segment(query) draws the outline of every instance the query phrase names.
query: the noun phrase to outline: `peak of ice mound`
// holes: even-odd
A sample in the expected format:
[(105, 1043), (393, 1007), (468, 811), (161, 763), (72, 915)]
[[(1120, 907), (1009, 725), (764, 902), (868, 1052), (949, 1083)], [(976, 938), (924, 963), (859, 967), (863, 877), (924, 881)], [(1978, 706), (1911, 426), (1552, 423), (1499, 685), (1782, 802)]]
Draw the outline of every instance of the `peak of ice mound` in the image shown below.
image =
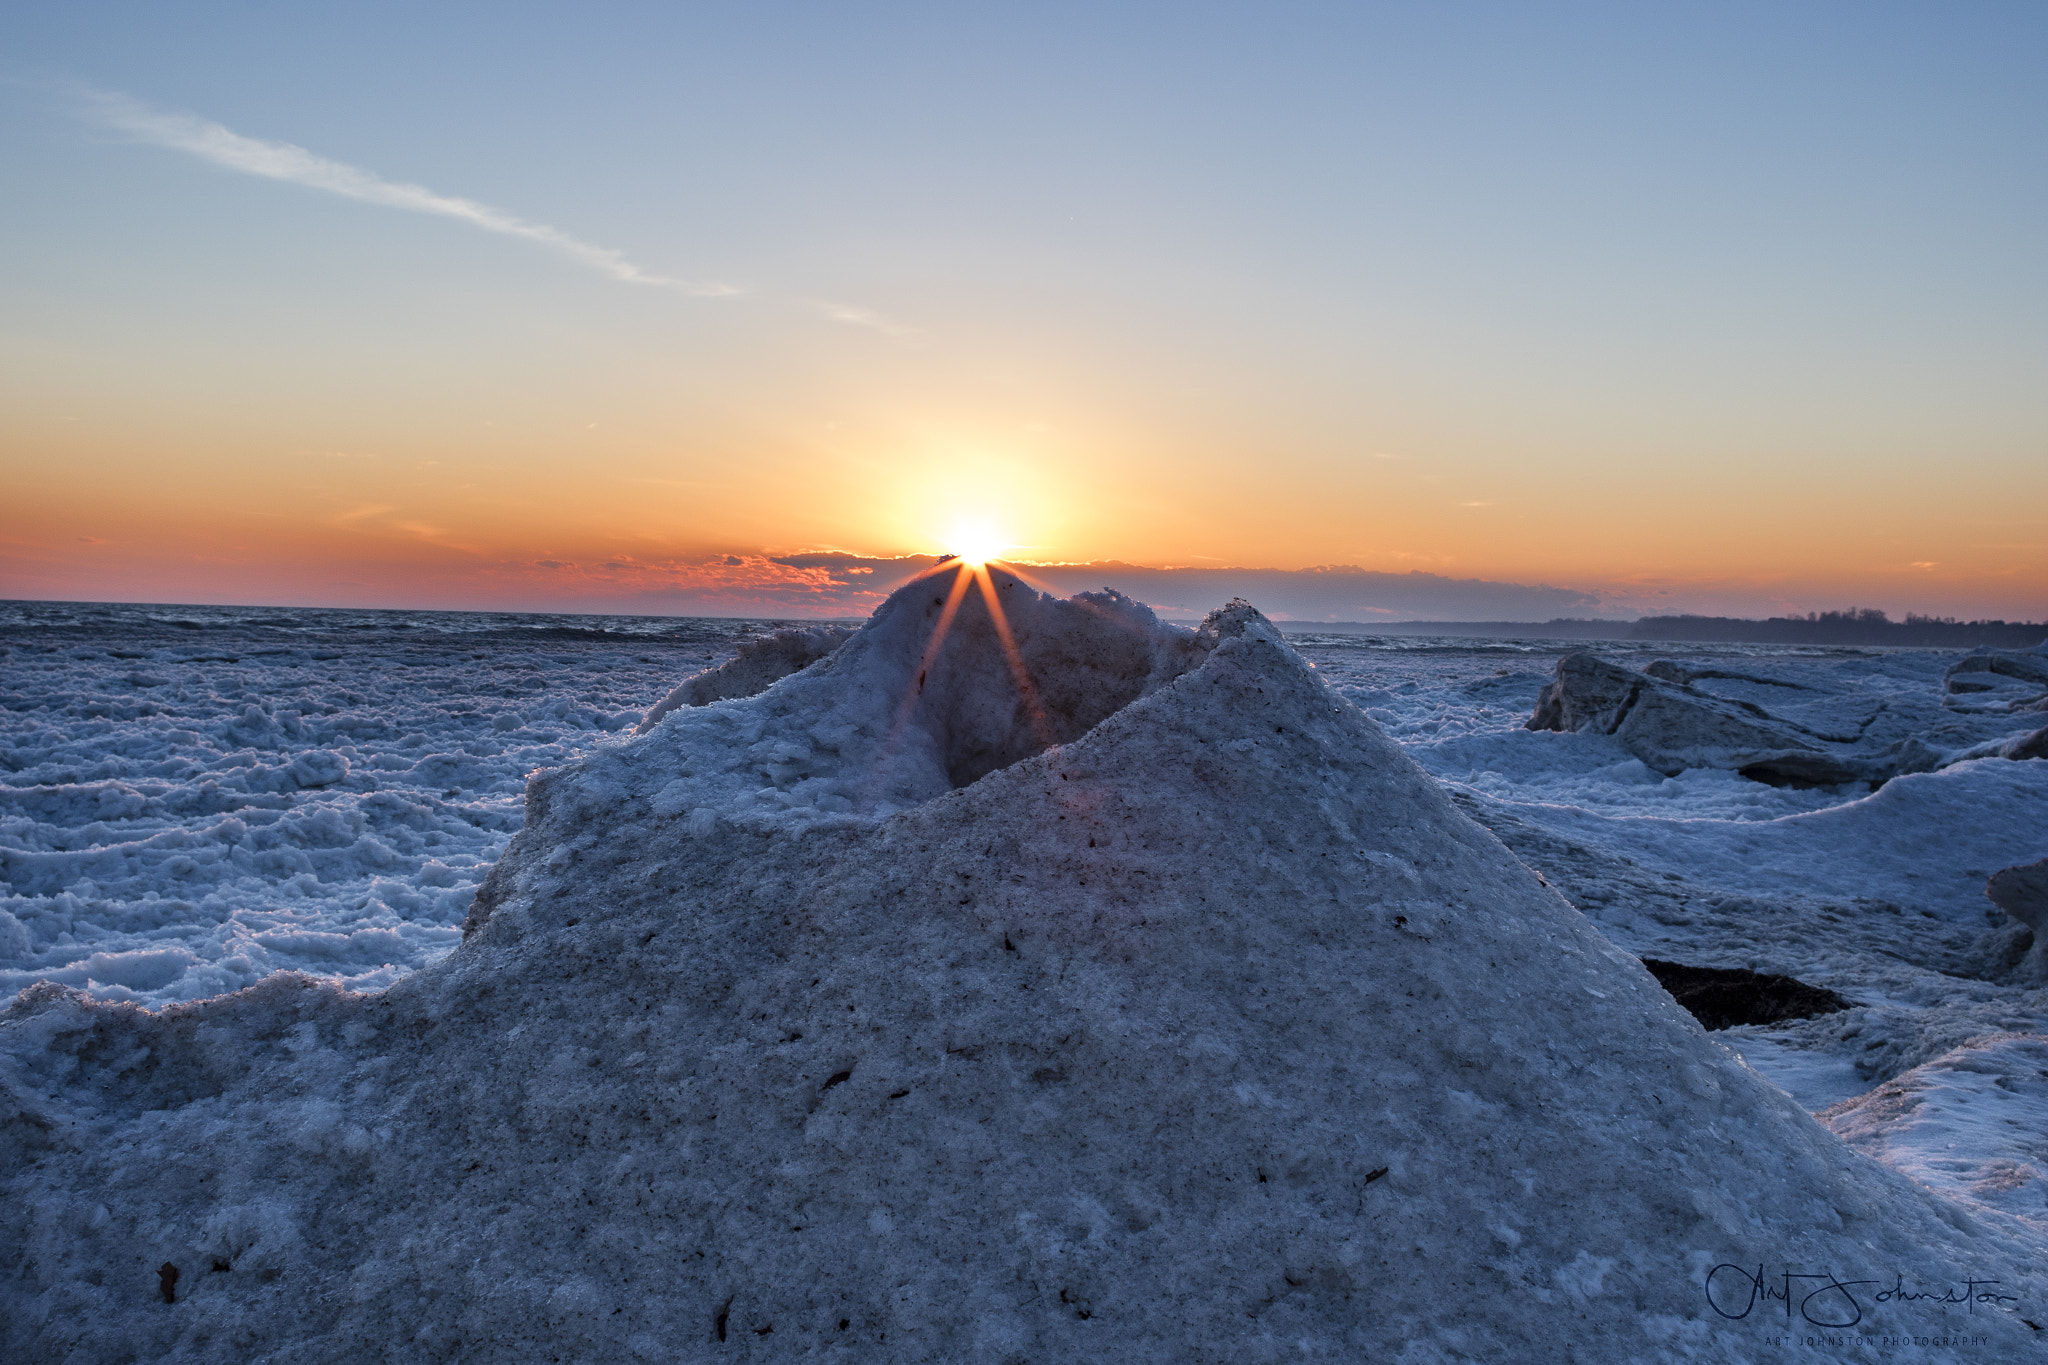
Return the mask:
[(860, 630), (837, 640), (816, 631), (771, 638), (734, 662), (736, 676), (703, 675), (685, 707), (670, 708), (636, 745), (592, 764), (633, 794), (652, 797), (663, 814), (702, 809), (750, 821), (881, 812), (923, 802), (1084, 733), (1110, 714), (1183, 673), (1213, 647), (1221, 621), (1202, 634), (1159, 622), (1147, 608), (1113, 591), (1053, 599), (999, 568), (961, 590), (950, 565), (896, 591)]

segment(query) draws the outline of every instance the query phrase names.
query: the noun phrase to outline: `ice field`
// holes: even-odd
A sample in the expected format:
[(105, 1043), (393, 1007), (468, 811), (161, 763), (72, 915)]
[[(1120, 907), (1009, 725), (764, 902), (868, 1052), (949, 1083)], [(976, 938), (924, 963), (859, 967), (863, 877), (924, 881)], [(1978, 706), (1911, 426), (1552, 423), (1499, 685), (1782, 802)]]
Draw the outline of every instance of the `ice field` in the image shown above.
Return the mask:
[[(0, 618), (0, 992), (49, 980), (152, 1007), (238, 989), (285, 968), (331, 977), (356, 990), (383, 986), (452, 950), (478, 883), (520, 825), (526, 775), (623, 740), (670, 688), (776, 624), (735, 620), (8, 603)], [(1796, 975), (1858, 1000), (1850, 1014), (1725, 1036), (1814, 1109), (1851, 1097), (1974, 1036), (2048, 1029), (2040, 992), (1988, 979), (2010, 928), (1981, 892), (1991, 871), (2048, 854), (2048, 762), (1983, 758), (1886, 782), (1805, 789), (1765, 785), (1719, 769), (1656, 773), (1607, 736), (1523, 728), (1559, 657), (1584, 643), (1326, 635), (1290, 626), (1291, 643), (1461, 802), (1631, 953)], [(1593, 645), (1599, 656), (1639, 670), (1657, 659), (1794, 683), (1864, 732), (1914, 734), (1950, 756), (2038, 726), (2042, 717), (1944, 698), (1940, 680), (1955, 654), (1922, 650), (1614, 644)]]
[(78, 986), (101, 998), (159, 1004), (237, 989), (283, 968), (335, 976), (358, 989), (382, 985), (450, 951), (478, 878), (520, 824), (525, 776), (629, 731), (674, 681), (715, 661), (756, 628), (744, 623), (383, 612), (293, 612), (11, 604), (0, 611), (0, 883), (0, 992), (44, 978)]
[[(1919, 651), (1611, 647), (1280, 632), (1241, 603), (1186, 631), (1111, 593), (1055, 602), (998, 573), (1016, 642), (993, 609), (908, 585), (856, 635), (732, 621), (15, 605), (6, 608), (0, 922), (7, 1103), (11, 1350), (229, 1361), (253, 1349), (340, 1359), (404, 1345), (416, 1358), (783, 1358), (1351, 1359), (1375, 1342), (1405, 1342), (1423, 1358), (1727, 1359), (1767, 1328), (1733, 1309), (1751, 1258), (1860, 1277), (1802, 1323), (1873, 1322), (1938, 1343), (2036, 1354), (2048, 1229), (2048, 975), (2027, 931), (1984, 898), (1985, 877), (2048, 852), (2048, 778), (2030, 655), (1956, 685), (1955, 656)], [(1825, 1005), (1704, 1033), (1680, 983), (1754, 977)], [(1790, 1358), (1835, 1358), (1803, 1337)]]

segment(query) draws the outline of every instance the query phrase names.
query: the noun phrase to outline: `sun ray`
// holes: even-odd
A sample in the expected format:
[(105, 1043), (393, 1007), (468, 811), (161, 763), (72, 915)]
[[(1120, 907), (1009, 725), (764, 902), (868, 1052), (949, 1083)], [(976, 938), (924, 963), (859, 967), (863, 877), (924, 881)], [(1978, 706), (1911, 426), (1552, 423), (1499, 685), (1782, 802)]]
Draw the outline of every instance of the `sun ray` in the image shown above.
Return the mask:
[(957, 566), (954, 580), (920, 662), (913, 690), (906, 698), (906, 707), (914, 702), (916, 696), (921, 695), (930, 669), (935, 663), (976, 570), (963, 562)]
[(934, 576), (950, 563), (955, 569), (954, 579), (913, 678), (907, 685), (888, 732), (876, 753), (869, 795), (873, 795), (872, 786), (880, 780), (923, 690), (930, 671), (937, 660), (956, 614), (965, 596), (975, 571), (963, 561), (952, 559), (935, 566), (929, 576)]
[[(995, 558), (995, 535), (978, 527), (979, 535), (955, 535), (959, 548), (912, 577), (911, 582), (935, 578), (950, 569), (954, 575), (915, 672), (908, 680), (888, 730), (875, 753), (866, 799), (873, 801), (934, 668), (938, 663), (953, 625), (970, 587), (978, 587), (1022, 705), (1041, 745), (1049, 750), (1060, 742), (1033, 681), (988, 565), (995, 564), (1031, 589), (1056, 597), (1057, 591)], [(1127, 624), (1103, 612), (1115, 625)]]
[(991, 576), (985, 567), (978, 567), (973, 570), (976, 583), (980, 589), (1018, 689), (1040, 740), (1048, 748), (1053, 747), (1058, 741), (1039, 699), (1027, 667), (1015, 640)]

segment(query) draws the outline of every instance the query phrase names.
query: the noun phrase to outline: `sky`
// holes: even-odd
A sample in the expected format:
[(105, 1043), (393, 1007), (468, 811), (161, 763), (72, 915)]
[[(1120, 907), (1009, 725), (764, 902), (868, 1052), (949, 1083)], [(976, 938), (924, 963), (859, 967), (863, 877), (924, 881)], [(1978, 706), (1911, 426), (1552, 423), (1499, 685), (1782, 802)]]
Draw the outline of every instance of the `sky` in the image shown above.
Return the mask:
[(2034, 620), (2048, 617), (2048, 13), (2039, 4), (605, 4), (168, 3), (5, 6), (0, 47), (0, 598), (782, 615), (864, 613), (903, 566), (979, 535), (1025, 563), (1075, 565), (1161, 606), (1236, 592), (1299, 619), (1524, 619), (1685, 611), (1754, 615), (1846, 608)]

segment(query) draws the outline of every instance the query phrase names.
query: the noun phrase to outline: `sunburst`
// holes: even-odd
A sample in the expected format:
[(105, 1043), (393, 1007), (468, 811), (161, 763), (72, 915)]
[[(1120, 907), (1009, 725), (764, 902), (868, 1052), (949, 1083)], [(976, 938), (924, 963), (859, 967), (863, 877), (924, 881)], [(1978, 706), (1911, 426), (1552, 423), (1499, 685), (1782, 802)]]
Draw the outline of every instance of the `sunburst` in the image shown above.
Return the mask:
[(998, 562), (994, 552), (1003, 546), (985, 526), (974, 532), (958, 528), (954, 544), (963, 547), (936, 564), (925, 576), (935, 579), (951, 567), (954, 576), (925, 648), (896, 711), (890, 731), (877, 756), (877, 777), (913, 712), (938, 661), (960, 607), (970, 589), (978, 587), (1019, 696), (1043, 747), (1053, 748), (1058, 742), (1013, 632), (988, 565)]
[(987, 521), (971, 520), (957, 523), (947, 539), (953, 553), (964, 563), (977, 569), (998, 559), (1000, 552), (1011, 547), (995, 527)]

